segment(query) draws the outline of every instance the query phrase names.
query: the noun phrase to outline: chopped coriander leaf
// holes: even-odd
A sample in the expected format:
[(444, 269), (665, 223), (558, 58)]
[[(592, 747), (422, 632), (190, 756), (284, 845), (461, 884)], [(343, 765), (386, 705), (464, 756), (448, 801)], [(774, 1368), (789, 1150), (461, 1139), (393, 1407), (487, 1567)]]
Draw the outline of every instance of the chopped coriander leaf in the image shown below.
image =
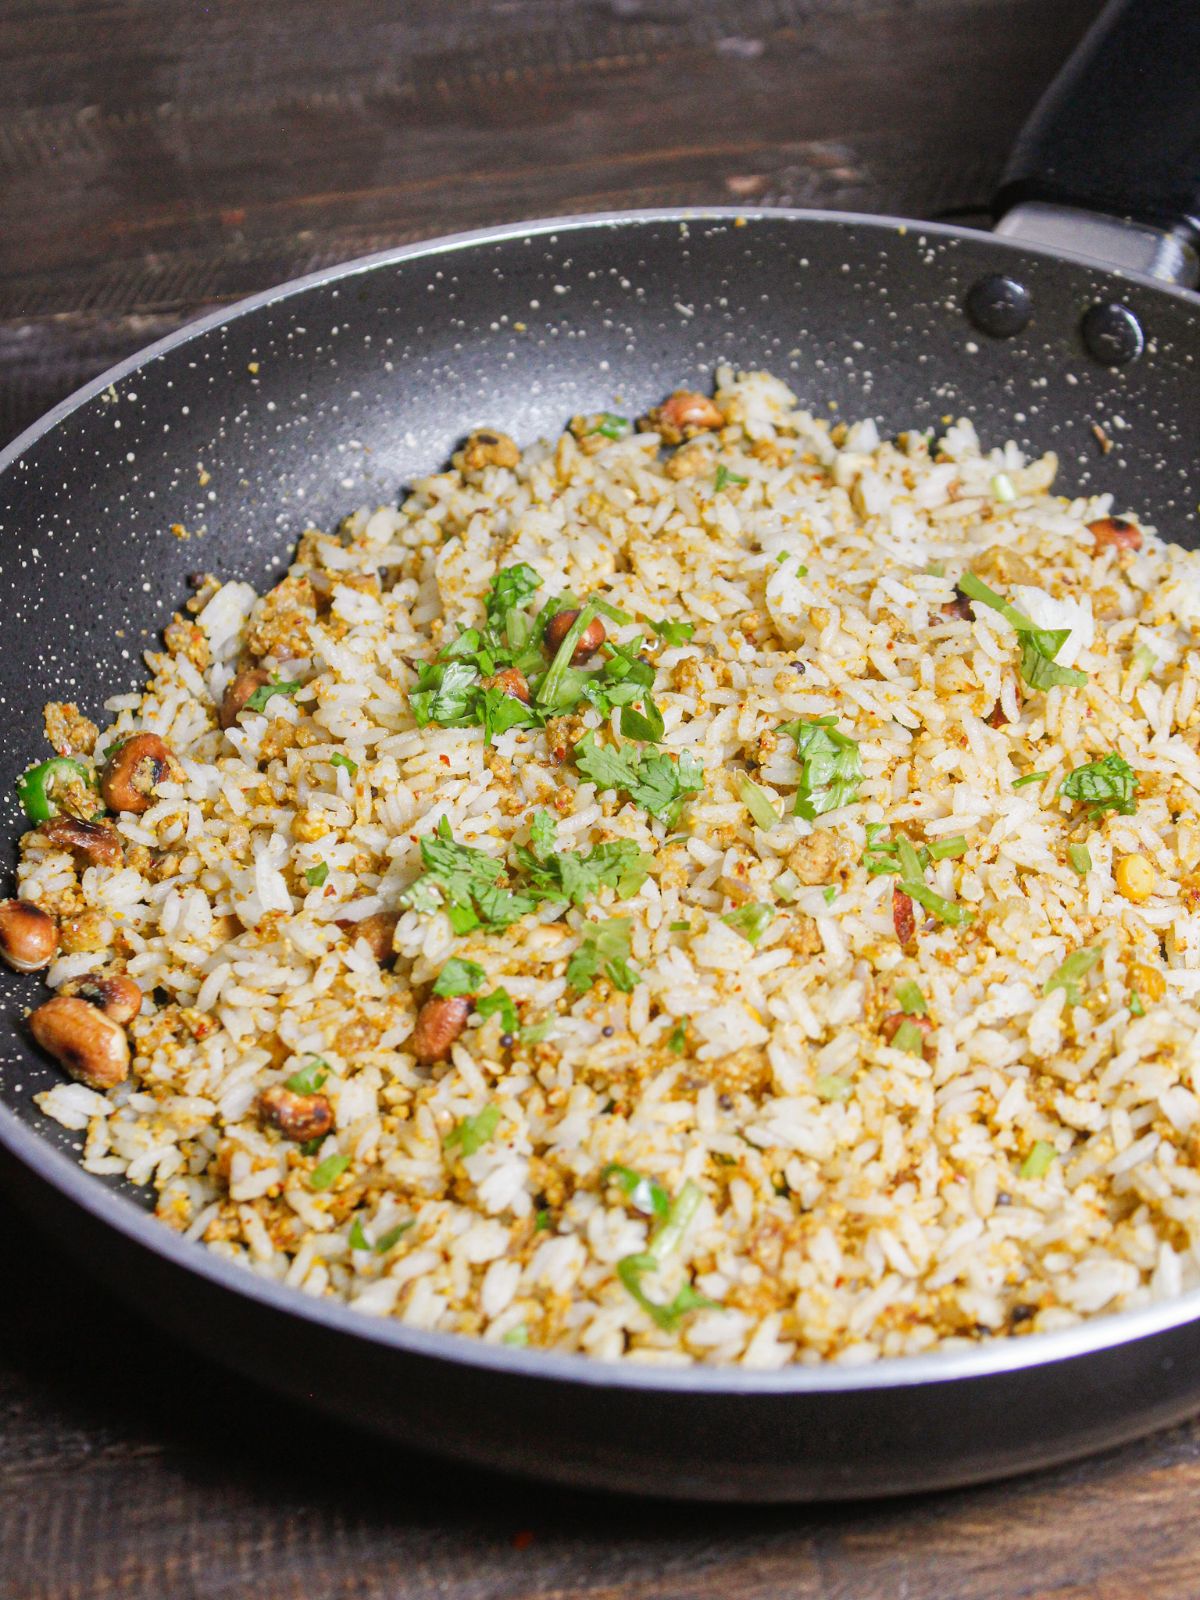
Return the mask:
[(558, 826), (557, 821), (551, 813), (543, 809), (536, 810), (530, 825), (530, 849), (539, 861), (543, 861), (555, 851)]
[(364, 1232), (361, 1218), (356, 1214), (351, 1227), (348, 1241), (352, 1250), (370, 1250), (371, 1246)]
[(516, 1325), (502, 1336), (502, 1344), (513, 1347), (526, 1347), (530, 1341), (527, 1328), (524, 1323)]
[(928, 1007), (922, 992), (914, 980), (903, 980), (894, 987), (896, 1001), (906, 1015), (923, 1015), (927, 1013)]
[(484, 969), (475, 962), (452, 956), (444, 965), (433, 987), (433, 995), (441, 997), (474, 996), (484, 984), (486, 977)]
[(1067, 1005), (1075, 1006), (1081, 1003), (1080, 981), (1098, 964), (1102, 957), (1102, 950), (1096, 946), (1073, 951), (1043, 984), (1043, 997), (1058, 989), (1066, 991)]
[(1092, 870), (1093, 865), (1089, 850), (1084, 844), (1074, 843), (1067, 846), (1067, 855), (1068, 861), (1073, 870), (1082, 877)]
[(763, 831), (768, 832), (778, 825), (781, 819), (778, 812), (765, 791), (745, 774), (739, 774), (735, 784), (742, 801), (754, 821)]
[(701, 1308), (715, 1308), (715, 1303), (703, 1296), (690, 1284), (685, 1284), (668, 1304), (652, 1301), (642, 1288), (641, 1279), (647, 1274), (659, 1270), (670, 1256), (678, 1251), (690, 1222), (704, 1197), (698, 1186), (689, 1180), (671, 1205), (667, 1216), (651, 1238), (645, 1251), (621, 1259), (617, 1265), (618, 1275), (627, 1291), (664, 1331), (674, 1332), (684, 1315)]
[(504, 873), (504, 863), (480, 850), (454, 842), (447, 820), (442, 818), (435, 833), (423, 836), (420, 847), (427, 871), (403, 894), (401, 903), (423, 913), (444, 908), (456, 933), (465, 933), (480, 925), (496, 928), (508, 927), (537, 906), (537, 897), (500, 888), (496, 882)]
[(271, 698), (276, 695), (291, 696), (299, 692), (304, 686), (301, 682), (295, 681), (274, 680), (255, 689), (245, 702), (244, 709), (256, 712), (263, 712)]
[(1025, 775), (1013, 782), (1012, 787), (1015, 790), (1037, 782), (1044, 781), (1050, 774), (1045, 771), (1037, 771)]
[(603, 789), (626, 790), (637, 805), (672, 826), (684, 801), (703, 787), (703, 770), (691, 750), (681, 751), (677, 764), (665, 751), (642, 756), (626, 747), (599, 746), (590, 730), (575, 747), (575, 759), (581, 773)]
[(409, 693), (409, 703), (419, 727), (432, 723), (447, 726), (471, 725), (475, 720), (474, 706), (479, 692), (477, 668), (472, 662), (454, 660), (443, 664), (424, 662), (419, 664), (417, 686)]
[(836, 717), (829, 716), (812, 721), (799, 720), (783, 725), (780, 730), (794, 739), (802, 771), (793, 811), (811, 822), (821, 815), (853, 802), (865, 776), (857, 741), (835, 729)]
[(1132, 1015), (1136, 1017), (1145, 1017), (1145, 1007), (1137, 990), (1135, 989), (1130, 992), (1129, 1005), (1129, 1009)]
[(628, 418), (607, 412), (603, 412), (598, 415), (594, 425), (588, 431), (588, 436), (598, 434), (615, 441), (624, 437), (630, 430), (630, 424)]
[(928, 847), (929, 856), (934, 861), (957, 858), (963, 856), (969, 847), (966, 837), (962, 835), (956, 835), (934, 841)]
[(301, 1095), (308, 1095), (316, 1092), (326, 1080), (330, 1071), (328, 1063), (320, 1056), (313, 1056), (306, 1065), (285, 1080), (284, 1087), (293, 1093)]
[(310, 887), (322, 887), (328, 878), (329, 870), (327, 863), (319, 862), (316, 866), (306, 869), (304, 873), (306, 881)]
[(334, 1153), (324, 1159), (314, 1168), (309, 1177), (309, 1187), (315, 1191), (322, 1191), (329, 1188), (350, 1165), (350, 1157), (340, 1153)]
[(749, 482), (748, 478), (734, 473), (722, 464), (718, 464), (715, 476), (715, 492), (721, 493), (729, 484), (743, 486)]
[(525, 870), (527, 888), (544, 899), (560, 899), (581, 905), (594, 896), (601, 887), (613, 887), (621, 898), (627, 898), (636, 893), (645, 881), (653, 858), (630, 840), (612, 840), (593, 846), (586, 854), (569, 852), (551, 853), (540, 859), (530, 847), (516, 846), (514, 852), (515, 860)]
[(519, 1037), (522, 1043), (531, 1044), (537, 1044), (549, 1036), (558, 1020), (556, 1016), (550, 1016), (537, 1023), (521, 1026), (519, 1033)]
[(1139, 781), (1132, 767), (1118, 753), (1112, 752), (1102, 758), (1075, 769), (1060, 783), (1059, 794), (1086, 804), (1092, 817), (1097, 819), (1108, 809), (1123, 815), (1136, 813)]
[(540, 724), (540, 716), (521, 700), (496, 684), (481, 689), (477, 703), (479, 719), (484, 731), (485, 743), (492, 744), (497, 736), (516, 726), (534, 727)]
[(561, 641), (548, 670), (545, 674), (536, 692), (536, 701), (540, 706), (556, 707), (564, 681), (565, 675), (571, 666), (572, 658), (581, 638), (595, 618), (596, 608), (589, 602), (580, 611)]
[(695, 632), (695, 624), (691, 622), (665, 619), (652, 623), (653, 630), (668, 647), (677, 647), (689, 641)]
[(752, 945), (756, 945), (775, 918), (776, 912), (770, 904), (751, 902), (723, 915), (721, 920), (740, 934)]
[(472, 1156), (492, 1138), (500, 1122), (501, 1114), (499, 1107), (490, 1104), (476, 1115), (463, 1117), (445, 1138), (443, 1148), (448, 1153), (454, 1152), (464, 1158)]
[(629, 917), (610, 919), (602, 923), (589, 922), (583, 926), (581, 945), (569, 960), (566, 974), (568, 985), (578, 992), (585, 992), (602, 973), (622, 992), (629, 993), (641, 978), (628, 963), (632, 937), (632, 922)]
[(671, 932), (689, 932), (691, 926), (689, 921), (674, 921), (668, 925)]
[(330, 759), (330, 765), (345, 769), (352, 779), (358, 771), (358, 764), (343, 753), (337, 752)]
[(384, 1233), (375, 1243), (374, 1250), (376, 1254), (385, 1254), (392, 1249), (402, 1236), (415, 1225), (415, 1218), (410, 1218), (402, 1221)]
[(547, 1231), (551, 1226), (551, 1215), (549, 1209), (543, 1208), (536, 1213), (534, 1226), (536, 1231)]
[(943, 923), (955, 927), (962, 926), (974, 919), (974, 912), (958, 902), (951, 901), (930, 889), (923, 883), (906, 881), (901, 883), (901, 889)]
[(685, 1052), (687, 1045), (687, 1027), (689, 1018), (685, 1016), (677, 1020), (668, 1040), (668, 1047), (675, 1055), (680, 1055)]
[(610, 1163), (601, 1171), (600, 1180), (601, 1185), (613, 1184), (623, 1193), (635, 1210), (664, 1219), (670, 1211), (670, 1203), (667, 1193), (656, 1180), (618, 1163)]
[(907, 1018), (900, 1023), (892, 1037), (891, 1042), (893, 1048), (910, 1054), (922, 1055), (924, 1047), (924, 1033), (913, 1021)]
[(644, 697), (644, 711), (639, 712), (631, 705), (627, 705), (621, 710), (620, 731), (624, 737), (651, 743), (661, 742), (665, 729), (664, 720), (660, 711), (650, 695)]
[(519, 1019), (515, 1004), (506, 989), (499, 987), (489, 994), (480, 998), (475, 1001), (475, 1011), (485, 1019), (495, 1014), (500, 1016), (502, 1029), (507, 1034), (515, 1035), (519, 1027)]
[(1071, 632), (1067, 630), (1036, 630), (1025, 634), (1022, 639), (1019, 672), (1026, 684), (1033, 689), (1045, 691), (1055, 686), (1083, 687), (1088, 681), (1087, 674), (1080, 670), (1059, 665), (1053, 659)]
[(1035, 1180), (1045, 1176), (1058, 1154), (1054, 1146), (1047, 1141), (1038, 1139), (1034, 1144), (1022, 1163), (1018, 1173), (1022, 1179)]
[(524, 605), (542, 585), (542, 579), (533, 568), (523, 562), (512, 566), (499, 569), (492, 580), (485, 598), (486, 609), (489, 621), (502, 622), (509, 612)]

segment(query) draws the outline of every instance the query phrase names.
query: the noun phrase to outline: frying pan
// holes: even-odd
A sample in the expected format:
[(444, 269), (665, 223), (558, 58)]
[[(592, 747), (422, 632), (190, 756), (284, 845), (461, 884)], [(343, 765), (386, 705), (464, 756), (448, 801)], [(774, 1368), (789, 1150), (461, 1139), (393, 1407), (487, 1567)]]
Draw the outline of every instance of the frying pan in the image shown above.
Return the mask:
[[(806, 212), (647, 212), (522, 224), (394, 251), (292, 283), (202, 321), (113, 370), (54, 411), (0, 457), (0, 580), (4, 588), (0, 772), (14, 775), (41, 754), (39, 706), (48, 697), (76, 698), (87, 711), (141, 681), (138, 656), (186, 595), (193, 568), (270, 584), (306, 523), (327, 524), (362, 502), (394, 500), (406, 482), (443, 462), (467, 427), (487, 420), (529, 440), (583, 410), (640, 411), (679, 384), (705, 385), (720, 360), (777, 371), (814, 410), (899, 428), (969, 413), (984, 440), (1057, 449), (1068, 489), (1109, 488), (1174, 540), (1197, 543), (1200, 300), (1180, 285), (1195, 282), (1200, 216), (1200, 9), (1194, 0), (1143, 0), (1109, 6), (1025, 131), (1000, 192), (998, 235), (892, 219)], [(873, 1495), (966, 1483), (1072, 1457), (1178, 1419), (1200, 1405), (1200, 1293), (1044, 1336), (987, 1342), (962, 1354), (772, 1372), (614, 1365), (419, 1331), (272, 1285), (180, 1239), (146, 1214), (146, 1197), (80, 1171), (71, 1134), (42, 1118), (31, 1101), (57, 1074), (29, 1045), (22, 1023), (31, 980), (0, 979), (8, 1024), (0, 1041), (0, 1171), (10, 1191), (79, 1261), (175, 1335), (280, 1390), (416, 1446), (557, 1480), (682, 1497), (775, 1500)], [(3, 820), (14, 841), (22, 825), (9, 798)]]

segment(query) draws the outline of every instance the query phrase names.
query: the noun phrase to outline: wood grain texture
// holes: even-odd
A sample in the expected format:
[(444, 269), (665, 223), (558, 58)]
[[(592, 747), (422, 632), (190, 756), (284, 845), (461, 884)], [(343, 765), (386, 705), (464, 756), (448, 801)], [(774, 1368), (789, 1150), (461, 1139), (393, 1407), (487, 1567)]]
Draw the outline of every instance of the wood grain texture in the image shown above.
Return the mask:
[[(203, 310), (320, 264), (432, 234), (521, 216), (679, 202), (826, 206), (930, 214), (980, 215), (1015, 129), (1097, 7), (1096, 0), (428, 0), (255, 0), (8, 0), (0, 16), (0, 430), (6, 437), (96, 371)], [(696, 1509), (575, 1496), (415, 1459), (283, 1405), (172, 1346), (6, 1217), (7, 1269), (0, 1307), (0, 1600), (629, 1600), (1172, 1600), (1200, 1593), (1200, 1534), (1192, 1508), (1200, 1486), (1200, 1424), (1182, 1428), (1079, 1466), (980, 1490), (872, 1506), (774, 1510)]]

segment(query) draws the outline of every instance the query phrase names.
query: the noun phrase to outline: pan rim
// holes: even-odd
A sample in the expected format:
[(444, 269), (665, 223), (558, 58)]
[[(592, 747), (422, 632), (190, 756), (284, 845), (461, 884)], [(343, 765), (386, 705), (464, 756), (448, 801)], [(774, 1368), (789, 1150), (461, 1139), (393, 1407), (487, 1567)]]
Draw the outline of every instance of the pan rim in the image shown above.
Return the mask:
[[(697, 1365), (677, 1369), (601, 1360), (582, 1354), (500, 1346), (462, 1334), (427, 1331), (356, 1311), (346, 1302), (314, 1299), (213, 1254), (198, 1241), (185, 1240), (128, 1198), (99, 1181), (6, 1106), (0, 1106), (0, 1144), (12, 1158), (96, 1220), (178, 1268), (273, 1312), (318, 1324), (330, 1334), (360, 1339), (419, 1358), (438, 1360), (522, 1379), (597, 1388), (717, 1396), (727, 1398), (875, 1391), (1001, 1377), (1098, 1353), (1162, 1335), (1200, 1318), (1200, 1288), (1158, 1304), (1096, 1317), (1054, 1332), (992, 1340), (968, 1350), (884, 1358), (864, 1366), (792, 1366), (770, 1371)], [(202, 315), (112, 366), (60, 402), (0, 451), (0, 474), (19, 467), (26, 452), (67, 417), (120, 381), (208, 332), (310, 290), (401, 263), (509, 241), (632, 224), (725, 222), (835, 225), (985, 243), (1012, 257), (1033, 256), (1155, 292), (1193, 312), (1200, 311), (1200, 294), (1079, 256), (996, 237), (981, 229), (886, 215), (800, 208), (698, 206), (636, 209), (527, 220), (437, 237), (379, 251), (297, 277)]]

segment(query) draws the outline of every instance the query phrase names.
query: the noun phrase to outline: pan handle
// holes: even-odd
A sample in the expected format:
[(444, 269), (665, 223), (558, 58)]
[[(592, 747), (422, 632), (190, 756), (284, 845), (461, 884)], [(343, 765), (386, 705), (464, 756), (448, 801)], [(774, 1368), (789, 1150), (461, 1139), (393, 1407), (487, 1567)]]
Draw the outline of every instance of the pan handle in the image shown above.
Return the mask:
[(1097, 261), (1192, 286), (1200, 275), (1200, 0), (1110, 0), (1024, 127), (1005, 172), (995, 206), (1000, 234), (1093, 257)]

